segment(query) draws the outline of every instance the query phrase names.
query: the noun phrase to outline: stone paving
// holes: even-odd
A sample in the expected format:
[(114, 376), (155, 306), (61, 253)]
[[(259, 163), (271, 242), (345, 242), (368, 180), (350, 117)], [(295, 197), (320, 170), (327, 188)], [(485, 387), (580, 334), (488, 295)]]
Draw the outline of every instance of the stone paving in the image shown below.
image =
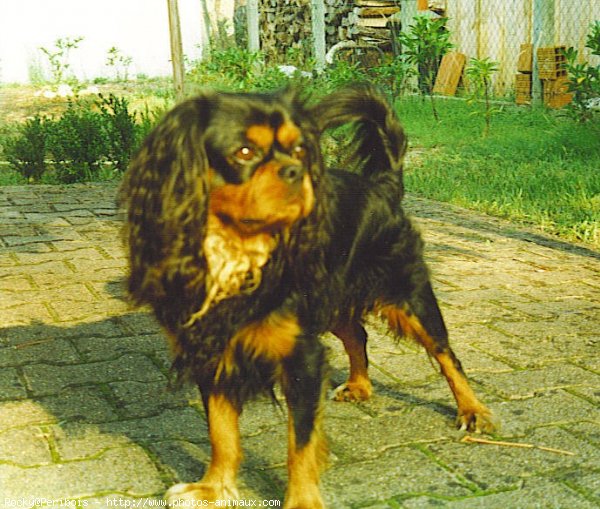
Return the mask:
[[(551, 448), (559, 451), (462, 442), (465, 435), (452, 427), (455, 409), (448, 388), (420, 349), (409, 343), (394, 344), (375, 321), (370, 326), (370, 351), (376, 395), (365, 404), (327, 402), (325, 423), (331, 450), (330, 468), (323, 475), (323, 493), (330, 509), (451, 507), (456, 508), (583, 508), (600, 506), (600, 253), (582, 247), (570, 245), (456, 208), (410, 197), (406, 203), (424, 230), (435, 284), (456, 350), (478, 392), (503, 422), (502, 431), (488, 439)], [(0, 507), (159, 507), (164, 491), (175, 482), (196, 480), (204, 470), (209, 453), (205, 418), (194, 388), (171, 392), (167, 388), (169, 357), (157, 326), (146, 312), (128, 308), (122, 289), (125, 264), (114, 206), (115, 184), (12, 187), (0, 188)], [(284, 413), (270, 402), (260, 400), (247, 407), (242, 417), (245, 457), (240, 477), (243, 500), (258, 507), (277, 506), (285, 490), (286, 426)], [(324, 338), (331, 350), (332, 386), (343, 381), (348, 368), (340, 344), (331, 338)]]

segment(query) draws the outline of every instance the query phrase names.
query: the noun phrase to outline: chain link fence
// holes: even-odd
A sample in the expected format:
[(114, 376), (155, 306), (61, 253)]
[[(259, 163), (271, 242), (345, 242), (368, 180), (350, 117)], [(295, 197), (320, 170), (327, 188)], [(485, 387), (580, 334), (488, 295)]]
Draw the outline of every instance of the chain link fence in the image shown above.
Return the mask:
[(600, 58), (593, 55), (585, 45), (592, 23), (600, 19), (600, 0), (450, 0), (442, 1), (400, 0), (402, 29), (407, 31), (413, 17), (417, 15), (442, 16), (448, 18), (447, 27), (455, 50), (467, 56), (467, 65), (470, 58), (488, 58), (497, 63), (498, 69), (493, 78), (493, 89), (496, 96), (510, 96), (516, 93), (520, 83), (529, 83), (529, 100), (540, 98), (542, 87), (538, 55), (546, 58), (548, 49), (553, 48), (558, 68), (561, 55), (560, 47), (574, 47), (578, 52), (580, 61), (600, 66)]

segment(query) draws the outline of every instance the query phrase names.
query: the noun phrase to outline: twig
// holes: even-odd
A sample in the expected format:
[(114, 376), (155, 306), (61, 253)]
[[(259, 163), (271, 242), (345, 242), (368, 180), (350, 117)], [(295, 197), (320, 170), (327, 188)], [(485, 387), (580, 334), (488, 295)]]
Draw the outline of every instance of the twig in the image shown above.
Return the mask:
[(546, 447), (532, 444), (490, 440), (472, 437), (467, 435), (461, 439), (461, 442), (466, 443), (474, 443), (512, 447), (524, 448), (533, 449), (537, 449), (558, 454), (568, 455), (572, 456), (576, 455), (576, 453), (569, 451)]

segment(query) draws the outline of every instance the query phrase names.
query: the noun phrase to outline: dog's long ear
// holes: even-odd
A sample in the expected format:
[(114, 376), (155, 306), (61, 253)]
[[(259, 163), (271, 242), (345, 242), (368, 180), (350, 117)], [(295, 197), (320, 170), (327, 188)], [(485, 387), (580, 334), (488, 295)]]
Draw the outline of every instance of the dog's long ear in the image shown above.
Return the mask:
[(215, 95), (206, 94), (182, 103), (166, 114), (146, 139), (132, 161), (123, 181), (119, 195), (120, 203), (128, 209), (124, 232), (130, 261), (129, 292), (137, 303), (154, 303), (163, 297), (169, 287), (169, 294), (182, 293), (194, 281), (202, 280), (205, 263), (201, 256), (201, 247), (204, 236), (207, 204), (208, 164), (204, 146), (205, 130), (208, 125), (217, 100)]
[(358, 171), (367, 176), (389, 171), (401, 173), (403, 157), (406, 150), (407, 142), (404, 132), (392, 107), (373, 86), (366, 84), (355, 84), (338, 90), (327, 96), (313, 107), (313, 115), (322, 131), (348, 124), (353, 124), (354, 129), (347, 145), (348, 163), (354, 165)]

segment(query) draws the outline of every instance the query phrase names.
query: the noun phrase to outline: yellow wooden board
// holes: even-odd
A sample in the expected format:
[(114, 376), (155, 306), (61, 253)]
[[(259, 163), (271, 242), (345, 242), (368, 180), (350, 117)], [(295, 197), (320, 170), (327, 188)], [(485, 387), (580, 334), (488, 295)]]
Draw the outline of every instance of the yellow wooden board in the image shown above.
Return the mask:
[(434, 86), (433, 92), (442, 95), (454, 96), (456, 92), (466, 61), (466, 57), (464, 54), (457, 52), (452, 52), (443, 56)]

